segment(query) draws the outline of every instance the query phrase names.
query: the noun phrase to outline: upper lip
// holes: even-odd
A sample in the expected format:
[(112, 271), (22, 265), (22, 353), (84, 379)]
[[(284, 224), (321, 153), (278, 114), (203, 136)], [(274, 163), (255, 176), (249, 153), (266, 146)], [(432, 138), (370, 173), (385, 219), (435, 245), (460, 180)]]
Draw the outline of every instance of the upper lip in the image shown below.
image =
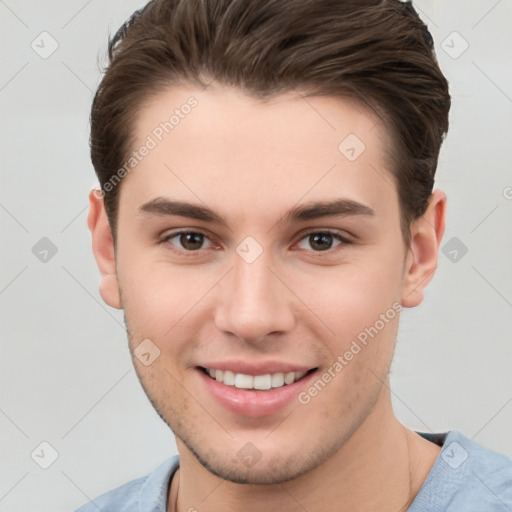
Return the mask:
[(300, 372), (302, 371), (306, 372), (317, 367), (273, 360), (263, 361), (258, 363), (238, 360), (223, 360), (225, 361), (207, 362), (198, 365), (203, 368), (223, 370), (224, 371), (229, 370), (237, 373), (254, 376), (278, 373)]

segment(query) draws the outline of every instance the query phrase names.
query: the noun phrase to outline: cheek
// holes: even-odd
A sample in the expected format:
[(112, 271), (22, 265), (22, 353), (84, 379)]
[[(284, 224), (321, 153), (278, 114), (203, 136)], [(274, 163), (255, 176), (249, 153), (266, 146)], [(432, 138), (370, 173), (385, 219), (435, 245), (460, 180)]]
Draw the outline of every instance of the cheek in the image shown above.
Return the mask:
[(325, 268), (314, 277), (310, 275), (299, 280), (295, 278), (299, 297), (304, 297), (308, 308), (324, 322), (336, 336), (340, 340), (357, 336), (361, 331), (375, 323), (379, 319), (381, 314), (390, 313), (391, 321), (395, 316), (396, 309), (400, 299), (401, 268), (396, 257), (394, 261), (386, 260), (384, 256), (374, 257), (326, 270)]
[(120, 267), (118, 272), (125, 313), (142, 329), (149, 329), (153, 336), (160, 338), (164, 338), (171, 333), (182, 319), (200, 304), (201, 298), (204, 297), (215, 281), (214, 276), (209, 277), (207, 272), (200, 271), (196, 268), (172, 266), (163, 262), (154, 262), (138, 264), (134, 261)]
[[(401, 265), (398, 252), (382, 246), (378, 249), (365, 248), (339, 265), (327, 267), (323, 266), (303, 265), (280, 269), (281, 277), (301, 300), (295, 305), (303, 310), (301, 323), (312, 326), (312, 322), (320, 320), (318, 334), (327, 341), (334, 334), (333, 343), (340, 351), (366, 328), (374, 324), (400, 297)], [(177, 265), (158, 259), (152, 259), (125, 246), (120, 253), (125, 257), (118, 262), (118, 273), (125, 313), (139, 333), (145, 338), (158, 340), (162, 343), (172, 340), (178, 341), (180, 332), (187, 338), (186, 326), (197, 331), (198, 317), (205, 316), (203, 324), (207, 321), (207, 314), (214, 315), (211, 291), (226, 269), (217, 266)], [(216, 295), (216, 300), (222, 300), (222, 296)], [(324, 332), (322, 324), (328, 327)]]

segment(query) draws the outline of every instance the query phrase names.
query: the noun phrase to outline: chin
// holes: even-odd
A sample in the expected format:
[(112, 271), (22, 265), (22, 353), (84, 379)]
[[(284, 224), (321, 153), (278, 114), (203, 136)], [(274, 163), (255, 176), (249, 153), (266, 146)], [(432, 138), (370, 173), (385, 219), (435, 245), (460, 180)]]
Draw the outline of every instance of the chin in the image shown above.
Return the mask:
[[(207, 452), (203, 449), (198, 450), (187, 440), (181, 440), (203, 467), (215, 476), (234, 483), (242, 484), (263, 485), (278, 484), (293, 480), (308, 473), (326, 461), (332, 454), (332, 450), (322, 446), (317, 449), (311, 445), (309, 447), (312, 453), (304, 453), (304, 447), (297, 447), (292, 454), (286, 454), (276, 448), (277, 453), (269, 455), (258, 453), (253, 461), (244, 461), (244, 454), (240, 450), (230, 455), (228, 447), (221, 452), (211, 449)], [(247, 452), (251, 453), (251, 448), (247, 448)]]

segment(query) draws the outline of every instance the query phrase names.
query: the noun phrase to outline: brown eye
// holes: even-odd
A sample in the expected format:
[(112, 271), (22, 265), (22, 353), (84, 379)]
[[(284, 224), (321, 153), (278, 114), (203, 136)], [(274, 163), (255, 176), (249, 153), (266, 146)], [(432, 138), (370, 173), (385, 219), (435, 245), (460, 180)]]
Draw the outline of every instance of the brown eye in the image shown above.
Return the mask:
[(315, 234), (309, 235), (309, 242), (312, 248), (322, 251), (330, 249), (333, 244), (333, 236), (329, 234), (319, 233)]
[[(336, 250), (337, 246), (342, 246), (351, 242), (336, 232), (326, 231), (317, 231), (315, 232), (311, 232), (302, 238), (300, 243), (306, 242), (307, 247), (298, 247), (308, 250), (313, 249), (314, 252), (321, 252), (328, 251), (332, 249)], [(334, 244), (337, 239), (338, 243)]]
[[(203, 234), (198, 232), (186, 231), (182, 231), (173, 233), (165, 237), (162, 241), (162, 243), (169, 243), (172, 245), (177, 246), (177, 250), (183, 252), (191, 252), (200, 250), (203, 246), (204, 242), (208, 238)], [(176, 239), (176, 241), (172, 241)]]
[(183, 247), (188, 250), (196, 250), (200, 249), (203, 243), (204, 239), (204, 235), (197, 233), (183, 233), (179, 235), (179, 240)]

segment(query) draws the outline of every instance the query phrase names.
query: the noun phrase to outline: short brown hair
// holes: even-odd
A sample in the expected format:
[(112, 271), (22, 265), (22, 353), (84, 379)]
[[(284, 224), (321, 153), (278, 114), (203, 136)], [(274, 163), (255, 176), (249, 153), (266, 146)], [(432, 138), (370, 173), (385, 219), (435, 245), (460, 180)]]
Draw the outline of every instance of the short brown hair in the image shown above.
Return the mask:
[(127, 160), (134, 141), (134, 124), (137, 113), (148, 98), (174, 84), (188, 83), (205, 86), (211, 81), (240, 88), (247, 94), (263, 100), (293, 90), (308, 91), (306, 96), (323, 95), (351, 99), (371, 108), (383, 119), (391, 142), (389, 150), (390, 170), (394, 176), (399, 199), (402, 231), (406, 245), (410, 244), (410, 223), (424, 213), (433, 188), (440, 147), (448, 129), (448, 116), (451, 103), (448, 84), (438, 65), (430, 33), (410, 3), (393, 0), (152, 0), (142, 9), (133, 14), (109, 41), (109, 63), (92, 104), (90, 145), (92, 162), (101, 185), (110, 226), (115, 240), (120, 186), (104, 188), (106, 184)]

